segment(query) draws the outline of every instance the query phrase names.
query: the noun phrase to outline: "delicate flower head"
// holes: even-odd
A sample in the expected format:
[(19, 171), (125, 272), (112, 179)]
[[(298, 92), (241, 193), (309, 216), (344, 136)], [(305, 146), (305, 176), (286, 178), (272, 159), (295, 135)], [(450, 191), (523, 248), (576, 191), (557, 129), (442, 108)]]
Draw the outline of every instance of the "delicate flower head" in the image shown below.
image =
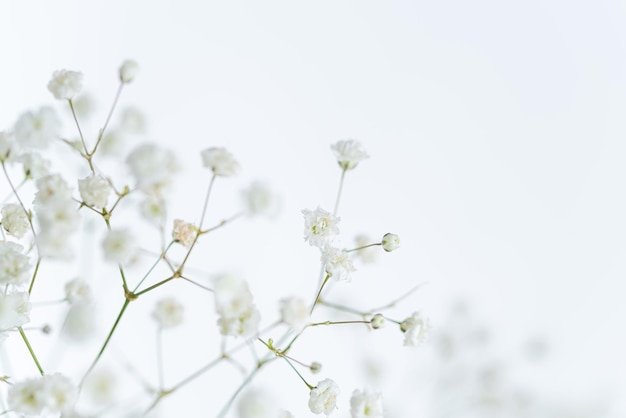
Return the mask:
[(59, 136), (61, 123), (54, 109), (50, 107), (44, 106), (35, 111), (29, 111), (22, 114), (15, 123), (14, 130), (15, 140), (21, 147), (28, 148), (43, 148), (47, 147), (51, 140)]
[(358, 389), (353, 392), (350, 400), (351, 410), (351, 418), (383, 418), (382, 394), (366, 389), (362, 392)]
[(78, 391), (68, 378), (58, 373), (43, 376), (44, 386), (44, 391), (47, 392), (47, 407), (52, 412), (61, 412), (73, 407), (78, 397)]
[(179, 325), (183, 322), (183, 317), (184, 309), (183, 305), (173, 298), (168, 298), (158, 301), (152, 313), (152, 318), (155, 319), (161, 328), (170, 328)]
[(50, 199), (43, 205), (37, 205), (35, 209), (40, 227), (44, 232), (51, 232), (67, 234), (75, 232), (78, 228), (80, 224), (80, 215), (77, 209), (77, 205), (73, 200), (58, 196)]
[(63, 178), (58, 174), (52, 174), (40, 178), (36, 180), (36, 185), (37, 191), (35, 195), (34, 204), (37, 205), (44, 205), (49, 202), (58, 197), (71, 200), (72, 196), (72, 192), (70, 188)]
[(0, 131), (0, 161), (6, 161), (10, 157), (14, 150), (14, 142), (12, 136), (9, 132), (4, 131)]
[(91, 300), (91, 289), (85, 280), (80, 278), (76, 278), (66, 283), (64, 290), (65, 290), (65, 299), (71, 304), (79, 303), (84, 302)]
[(72, 384), (68, 378), (60, 374), (56, 373), (15, 383), (9, 390), (8, 395), (9, 406), (13, 411), (29, 415), (37, 415), (47, 413), (55, 414), (66, 411), (72, 408), (78, 396), (77, 388)]
[(224, 316), (220, 317), (217, 322), (222, 335), (231, 336), (240, 336), (247, 337), (257, 332), (260, 321), (260, 312), (253, 306), (237, 316), (228, 317)]
[(31, 306), (29, 300), (29, 293), (24, 291), (25, 292), (15, 292), (6, 294), (0, 293), (0, 331), (9, 330), (24, 325), (30, 321), (30, 312)]
[(54, 72), (52, 78), (48, 84), (48, 89), (56, 99), (60, 100), (71, 99), (80, 93), (82, 89), (83, 73), (62, 69)]
[(260, 320), (260, 315), (253, 303), (253, 298), (246, 282), (232, 275), (221, 275), (215, 279), (213, 291), (214, 291), (216, 310), (219, 315), (218, 324), (222, 335), (241, 336), (248, 336), (257, 331)]
[(91, 206), (98, 209), (102, 209), (106, 207), (111, 189), (109, 182), (103, 177), (96, 174), (92, 174), (83, 179), (78, 180), (79, 191), (81, 198), (86, 205)]
[(38, 250), (40, 256), (46, 258), (69, 260), (74, 257), (71, 240), (67, 233), (73, 232), (63, 225), (52, 225), (44, 227), (38, 234), (36, 238), (36, 242)]
[(144, 219), (153, 224), (157, 226), (163, 225), (165, 221), (166, 217), (166, 208), (164, 199), (159, 197), (149, 196), (141, 202), (140, 207), (140, 212)]
[(126, 161), (132, 174), (136, 179), (138, 188), (149, 194), (159, 196), (164, 189), (168, 186), (172, 178), (172, 174), (178, 171), (179, 167), (174, 153), (170, 150), (165, 149), (156, 144), (150, 143), (146, 143), (135, 148), (128, 157)]
[(352, 272), (357, 271), (347, 251), (342, 249), (339, 249), (328, 245), (323, 248), (321, 260), (324, 264), (326, 273), (337, 280), (350, 280)]
[(115, 262), (121, 265), (129, 263), (136, 255), (138, 248), (134, 236), (129, 231), (120, 229), (116, 230), (115, 229), (109, 231), (102, 243), (106, 260)]
[(400, 244), (400, 239), (398, 235), (390, 233), (386, 233), (383, 237), (382, 241), (381, 241), (383, 249), (388, 252), (394, 251), (395, 250), (399, 248)]
[(240, 167), (238, 162), (234, 158), (232, 154), (224, 148), (220, 147), (212, 147), (202, 151), (201, 155), (203, 166), (211, 169), (216, 176), (221, 176), (226, 177), (236, 175), (239, 171)]
[(243, 191), (243, 196), (247, 213), (251, 215), (264, 215), (273, 216), (278, 212), (279, 200), (277, 195), (269, 188), (265, 184), (258, 182), (253, 182), (249, 188)]
[(30, 267), (29, 257), (23, 254), (23, 247), (17, 243), (5, 241), (0, 241), (0, 285), (21, 285), (26, 283), (29, 279), (28, 274)]
[(301, 330), (306, 325), (307, 325), (310, 319), (310, 308), (303, 299), (295, 297), (283, 299), (280, 302), (280, 309), (281, 321), (288, 325), (297, 331)]
[(275, 400), (267, 391), (255, 388), (248, 390), (242, 394), (238, 404), (238, 418), (276, 418), (278, 411)]
[(340, 166), (344, 170), (349, 170), (354, 168), (363, 160), (370, 157), (363, 149), (362, 145), (358, 141), (351, 139), (341, 140), (331, 146), (331, 148), (335, 155)]
[(334, 237), (339, 234), (339, 230), (338, 225), (340, 218), (318, 207), (315, 211), (313, 211), (306, 209), (302, 211), (305, 219), (304, 239), (312, 246), (323, 248)]
[(16, 161), (22, 164), (24, 174), (26, 178), (35, 179), (48, 175), (50, 166), (50, 161), (42, 157), (39, 153), (32, 152), (28, 152), (17, 156)]
[(424, 318), (419, 312), (414, 312), (412, 315), (401, 322), (400, 327), (401, 331), (405, 333), (404, 345), (407, 346), (414, 347), (425, 341), (430, 330), (430, 326), (428, 318)]
[(385, 324), (386, 321), (384, 316), (382, 314), (378, 313), (371, 318), (370, 323), (372, 328), (374, 329), (378, 329), (382, 328)]
[(139, 69), (138, 64), (134, 60), (126, 59), (122, 64), (119, 69), (119, 76), (121, 82), (127, 84), (133, 81)]
[(21, 205), (14, 203), (10, 203), (3, 206), (0, 212), (1, 216), (1, 224), (3, 229), (10, 235), (19, 239), (23, 237), (30, 228), (28, 217)]
[(188, 248), (190, 247), (196, 238), (198, 230), (193, 224), (185, 222), (179, 219), (175, 219), (174, 222), (172, 234), (172, 238), (184, 246)]
[(319, 382), (310, 392), (310, 396), (308, 404), (310, 410), (315, 414), (319, 414), (323, 412), (328, 417), (336, 408), (337, 397), (339, 396), (340, 392), (339, 386), (331, 379), (326, 379)]

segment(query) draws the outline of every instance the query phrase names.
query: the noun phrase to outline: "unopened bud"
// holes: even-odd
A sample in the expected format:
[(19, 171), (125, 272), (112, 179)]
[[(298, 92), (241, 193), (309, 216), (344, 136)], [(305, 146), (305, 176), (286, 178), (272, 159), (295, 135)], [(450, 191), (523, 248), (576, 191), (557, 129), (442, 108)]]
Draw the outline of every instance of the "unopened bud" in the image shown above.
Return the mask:
[(385, 324), (385, 319), (383, 315), (379, 313), (376, 313), (372, 318), (370, 322), (373, 329), (378, 329), (384, 326)]
[(390, 233), (388, 233), (383, 236), (382, 242), (382, 246), (385, 251), (390, 252), (396, 250), (400, 245), (400, 240), (398, 235)]
[(316, 374), (320, 372), (322, 367), (322, 365), (318, 362), (314, 362), (310, 364), (310, 369), (313, 374)]

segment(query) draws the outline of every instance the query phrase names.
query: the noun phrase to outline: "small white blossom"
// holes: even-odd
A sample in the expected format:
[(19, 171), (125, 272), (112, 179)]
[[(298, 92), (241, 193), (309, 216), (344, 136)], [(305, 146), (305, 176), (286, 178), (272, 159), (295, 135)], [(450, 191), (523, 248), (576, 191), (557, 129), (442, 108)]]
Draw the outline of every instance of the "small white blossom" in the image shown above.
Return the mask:
[(196, 237), (198, 229), (192, 224), (179, 219), (175, 219), (174, 222), (172, 234), (172, 238), (184, 246), (188, 248), (192, 245)]
[(49, 199), (44, 205), (37, 205), (35, 208), (38, 222), (42, 231), (69, 234), (75, 232), (78, 228), (80, 224), (80, 214), (77, 209), (77, 204), (72, 200), (60, 196)]
[(370, 157), (363, 149), (361, 144), (357, 141), (352, 139), (341, 140), (330, 147), (334, 153), (341, 168), (345, 170), (349, 170), (354, 168), (363, 160)]
[(128, 59), (123, 62), (119, 69), (119, 76), (121, 82), (127, 84), (133, 81), (139, 69), (138, 64), (133, 60)]
[(401, 330), (405, 333), (404, 346), (414, 347), (425, 341), (430, 330), (430, 325), (428, 319), (423, 317), (419, 312), (414, 312), (411, 316), (402, 321), (400, 325)]
[(0, 161), (6, 161), (13, 154), (14, 150), (14, 142), (12, 136), (9, 132), (4, 131), (0, 131)]
[(48, 258), (68, 260), (72, 258), (74, 254), (68, 234), (68, 231), (62, 226), (53, 226), (41, 230), (36, 237), (36, 242), (39, 254), (42, 257)]
[(99, 145), (98, 150), (98, 155), (105, 157), (120, 157), (123, 151), (126, 144), (126, 137), (120, 130), (112, 129), (106, 132), (103, 136)]
[(29, 257), (23, 254), (23, 247), (17, 243), (5, 241), (0, 241), (0, 285), (6, 285), (10, 284), (15, 285), (21, 285), (26, 283), (29, 279), (28, 274), (30, 267)]
[(71, 200), (72, 196), (72, 191), (68, 185), (59, 174), (52, 174), (40, 178), (36, 180), (36, 186), (37, 190), (34, 201), (35, 205), (44, 205), (55, 198), (59, 198), (59, 197)]
[(281, 321), (288, 325), (297, 331), (301, 330), (306, 325), (307, 325), (310, 319), (310, 308), (303, 299), (294, 297), (283, 299), (280, 302), (280, 309)]
[(339, 234), (339, 230), (338, 225), (340, 218), (318, 207), (315, 211), (313, 211), (306, 209), (302, 211), (305, 219), (304, 239), (312, 246), (315, 246), (321, 248), (331, 241), (330, 240)]
[(101, 368), (86, 376), (84, 388), (86, 394), (91, 401), (98, 405), (112, 404), (116, 399), (120, 390), (120, 384), (118, 376), (113, 372), (111, 368)]
[(238, 405), (238, 418), (276, 418), (278, 410), (275, 399), (270, 394), (263, 390), (257, 389), (250, 389), (243, 394), (240, 399)]
[(166, 208), (164, 199), (158, 197), (148, 196), (140, 205), (140, 211), (142, 216), (149, 222), (157, 226), (161, 225), (165, 222), (166, 216)]
[(220, 329), (221, 334), (227, 336), (241, 336), (246, 337), (252, 335), (258, 330), (258, 326), (260, 322), (260, 315), (257, 309), (252, 307), (237, 316), (228, 317), (224, 316), (219, 318), (217, 322)]
[(347, 251), (330, 246), (327, 245), (323, 250), (321, 260), (324, 264), (326, 273), (337, 280), (351, 280), (351, 273), (357, 270), (356, 269)]
[(351, 418), (383, 418), (383, 413), (382, 394), (366, 389), (362, 392), (358, 389), (353, 392), (350, 400), (351, 410)]
[(50, 412), (63, 412), (73, 407), (78, 397), (78, 391), (68, 378), (58, 373), (43, 376), (44, 384), (44, 391), (47, 392), (48, 408)]
[(253, 182), (249, 188), (243, 191), (243, 196), (247, 213), (251, 215), (262, 215), (273, 216), (278, 212), (279, 202), (278, 196), (272, 192), (272, 190), (262, 183), (258, 182)]
[(3, 206), (0, 212), (2, 218), (1, 223), (4, 230), (10, 235), (19, 239), (23, 237), (30, 228), (28, 217), (21, 205), (14, 203), (10, 203)]
[(171, 150), (162, 148), (156, 144), (150, 143), (146, 143), (135, 148), (127, 158), (126, 162), (136, 180), (138, 188), (149, 194), (159, 196), (162, 192), (170, 183), (173, 175), (179, 168), (175, 155)]
[(54, 109), (45, 106), (35, 111), (29, 111), (22, 114), (15, 123), (14, 130), (15, 140), (21, 147), (28, 148), (43, 148), (47, 147), (51, 140), (59, 136), (61, 123)]
[(323, 412), (327, 417), (336, 409), (337, 397), (339, 396), (340, 392), (339, 386), (331, 379), (326, 379), (319, 382), (310, 392), (310, 396), (308, 404), (310, 410), (315, 414), (319, 414)]
[(382, 242), (382, 246), (385, 251), (390, 252), (395, 250), (399, 248), (400, 244), (400, 239), (398, 235), (390, 233), (388, 233), (383, 236)]
[(152, 318), (155, 319), (161, 328), (170, 328), (181, 324), (183, 321), (184, 306), (176, 300), (172, 298), (169, 298), (158, 301), (152, 313)]
[(44, 158), (40, 154), (33, 152), (30, 152), (19, 155), (16, 160), (22, 164), (24, 174), (26, 178), (37, 179), (41, 177), (45, 176), (49, 174), (50, 166), (50, 161)]
[(36, 415), (48, 413), (55, 414), (66, 411), (72, 408), (78, 396), (77, 388), (72, 384), (68, 378), (60, 374), (55, 374), (42, 376), (15, 383), (9, 390), (8, 395), (9, 406), (13, 411), (29, 415)]
[(217, 313), (222, 316), (218, 320), (218, 324), (220, 331), (223, 335), (240, 336), (248, 336), (257, 331), (260, 320), (260, 315), (253, 303), (253, 298), (246, 282), (232, 275), (221, 275), (215, 279), (214, 286), (214, 293), (216, 309)]
[(83, 73), (62, 69), (54, 72), (52, 78), (48, 84), (48, 89), (56, 99), (61, 100), (71, 99), (80, 93), (82, 89)]
[(30, 312), (31, 306), (29, 300), (29, 296), (28, 292), (15, 292), (6, 294), (0, 293), (0, 330), (7, 330), (24, 325), (30, 321)]
[(370, 323), (373, 329), (378, 329), (382, 328), (385, 324), (386, 321), (384, 316), (382, 314), (378, 313), (371, 318)]
[(236, 175), (240, 168), (238, 162), (234, 159), (233, 155), (224, 148), (220, 147), (212, 147), (202, 151), (201, 155), (203, 166), (211, 169), (216, 176), (221, 176), (226, 177)]
[(86, 205), (101, 209), (106, 207), (111, 189), (110, 185), (106, 179), (99, 175), (92, 174), (85, 178), (78, 180), (79, 191), (81, 198)]
[(65, 292), (65, 299), (71, 304), (82, 302), (86, 302), (91, 300), (91, 290), (90, 286), (86, 282), (86, 281), (80, 278), (76, 278), (68, 282), (67, 282), (64, 288)]
[(121, 265), (128, 264), (135, 256), (138, 250), (134, 237), (129, 231), (120, 229), (115, 230), (116, 229), (109, 231), (102, 243), (106, 260), (115, 262)]

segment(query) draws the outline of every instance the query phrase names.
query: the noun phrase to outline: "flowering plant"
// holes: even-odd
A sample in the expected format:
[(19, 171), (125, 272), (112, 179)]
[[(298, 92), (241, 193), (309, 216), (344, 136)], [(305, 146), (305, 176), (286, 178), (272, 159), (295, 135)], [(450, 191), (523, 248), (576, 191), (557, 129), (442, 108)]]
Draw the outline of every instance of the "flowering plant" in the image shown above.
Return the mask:
[[(310, 375), (321, 373), (321, 362), (293, 354), (304, 338), (319, 327), (365, 327), (376, 331), (391, 321), (404, 336), (404, 345), (413, 347), (423, 341), (429, 328), (428, 320), (418, 312), (395, 319), (384, 312), (416, 289), (376, 309), (362, 311), (349, 304), (334, 302), (330, 296), (333, 284), (350, 281), (356, 273), (355, 259), (367, 260), (375, 246), (389, 253), (400, 248), (400, 237), (388, 232), (377, 240), (363, 240), (353, 249), (340, 244), (340, 200), (346, 175), (369, 157), (360, 143), (352, 139), (337, 141), (331, 148), (339, 166), (340, 186), (332, 212), (320, 207), (304, 210), (304, 240), (319, 252), (320, 272), (313, 295), (282, 295), (274, 311), (263, 312), (255, 300), (251, 284), (235, 273), (224, 271), (206, 273), (191, 265), (192, 254), (198, 254), (199, 245), (245, 216), (276, 215), (277, 195), (263, 183), (256, 182), (244, 191), (241, 211), (210, 224), (209, 208), (215, 184), (238, 174), (242, 167), (226, 147), (212, 146), (200, 150), (200, 163), (210, 172), (198, 219), (168, 218), (168, 194), (180, 165), (175, 152), (151, 142), (139, 144), (124, 156), (119, 136), (138, 130), (142, 117), (135, 111), (125, 111), (119, 128), (109, 128), (123, 90), (137, 78), (138, 65), (130, 59), (119, 67), (119, 88), (105, 122), (93, 140), (83, 132), (81, 94), (84, 76), (77, 71), (56, 70), (48, 84), (49, 92), (67, 108), (78, 137), (74, 140), (63, 137), (58, 111), (50, 107), (24, 113), (12, 128), (0, 133), (0, 160), (8, 192), (1, 206), (0, 280), (4, 285), (0, 294), (0, 333), (17, 356), (28, 352), (30, 367), (23, 373), (5, 373), (2, 397), (5, 415), (60, 416), (145, 416), (157, 413), (163, 403), (223, 364), (231, 364), (245, 375), (229, 396), (222, 400), (218, 416), (227, 416), (236, 401), (240, 418), (294, 416), (252, 391), (244, 393), (258, 373), (277, 360), (300, 380), (302, 401), (313, 414), (332, 415), (343, 400), (339, 385), (327, 376), (315, 383)], [(182, 326), (190, 301), (175, 297), (168, 290), (180, 284), (196, 289), (211, 306), (219, 336), (216, 355), (197, 360), (192, 372), (174, 381), (165, 378), (164, 332)], [(125, 347), (138, 346), (156, 353), (155, 373), (149, 374), (127, 361), (125, 378), (141, 388), (130, 406), (109, 395), (118, 384), (107, 373), (110, 361), (124, 362)], [(356, 388), (346, 402), (352, 418), (384, 416), (383, 394), (369, 387)], [(136, 339), (115, 341), (121, 327), (136, 319), (130, 314), (137, 305), (144, 306), (150, 301), (150, 315), (156, 326), (156, 342), (143, 340), (145, 325), (135, 325)], [(67, 365), (58, 360), (43, 361), (41, 346), (55, 350), (47, 338), (60, 337), (63, 353), (78, 345), (82, 355)], [(109, 295), (116, 305), (103, 335), (97, 335), (97, 309)], [(147, 242), (133, 225), (140, 218), (159, 239)], [(101, 259), (106, 280), (90, 267)], [(56, 315), (37, 316), (35, 310), (56, 308)], [(44, 270), (68, 279), (51, 281)], [(98, 340), (93, 353), (85, 341)], [(335, 317), (340, 312), (353, 318)], [(74, 245), (79, 237), (85, 245)], [(61, 326), (50, 325), (57, 318)], [(196, 409), (186, 415), (200, 415)], [(332, 377), (333, 370), (323, 372)]]

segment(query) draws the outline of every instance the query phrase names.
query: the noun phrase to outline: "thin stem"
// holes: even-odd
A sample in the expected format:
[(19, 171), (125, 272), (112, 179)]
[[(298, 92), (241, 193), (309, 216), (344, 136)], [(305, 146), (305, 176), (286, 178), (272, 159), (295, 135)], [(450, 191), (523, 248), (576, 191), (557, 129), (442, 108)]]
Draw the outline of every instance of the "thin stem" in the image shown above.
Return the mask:
[(361, 320), (355, 321), (357, 320), (353, 321), (326, 321), (317, 323), (313, 323), (309, 324), (310, 327), (319, 326), (335, 325), (348, 324), (370, 324), (370, 321)]
[(91, 151), (90, 156), (94, 155), (103, 137), (105, 131), (109, 123), (111, 118), (120, 96), (124, 85), (121, 81), (117, 91), (114, 100), (107, 117), (102, 129), (100, 131), (96, 143)]
[(32, 221), (32, 217), (28, 210), (27, 210), (10, 178), (10, 177), (6, 169), (5, 163), (3, 160), (1, 163), (3, 171), (11, 189), (22, 209), (26, 215), (34, 238), (36, 235)]
[(214, 290), (201, 284), (186, 277), (182, 276), (180, 278), (188, 282), (209, 292), (214, 293)]
[(343, 187), (345, 175), (347, 170), (344, 168), (342, 171), (337, 195), (334, 208), (333, 215), (336, 216), (337, 214)]
[(41, 262), (42, 258), (40, 257), (38, 257), (33, 274), (31, 280), (28, 290), (28, 294), (30, 295), (34, 286), (35, 281)]
[(312, 314), (314, 310), (316, 305), (318, 302), (323, 289), (326, 284), (331, 276), (329, 275), (331, 274), (327, 274), (319, 289), (319, 290), (313, 303), (310, 310), (310, 314)]
[(109, 343), (124, 313), (130, 302), (130, 300), (126, 299), (118, 315), (101, 348), (96, 357), (86, 372), (81, 381), (81, 387), (85, 379), (89, 374), (95, 367), (103, 354)]
[(25, 343), (32, 358), (35, 363), (37, 368), (42, 376), (44, 375), (44, 372), (42, 368), (26, 335), (22, 327), (18, 327), (18, 330), (22, 338)]
[(171, 276), (137, 293), (134, 293), (135, 297), (138, 297), (143, 294), (155, 289), (155, 288), (159, 287), (172, 280), (176, 277), (175, 276)]
[(428, 284), (428, 282), (424, 282), (415, 286), (404, 294), (388, 303), (384, 305), (374, 308), (367, 313), (376, 313), (374, 312), (385, 310), (395, 306), (397, 303), (405, 299), (422, 287)]
[(375, 246), (380, 246), (383, 244), (379, 242), (380, 243), (374, 243), (363, 246), (356, 248), (348, 250), (345, 251), (349, 253), (361, 250)]
[(175, 241), (171, 241), (167, 247), (161, 253), (158, 258), (148, 270), (134, 289), (133, 292), (136, 292), (137, 290), (143, 283), (156, 267), (160, 261), (165, 259), (165, 256)]
[(81, 128), (71, 99), (68, 99), (68, 103), (76, 125), (84, 151), (84, 156), (87, 160), (91, 171), (94, 172), (94, 169), (91, 160)]
[(370, 313), (367, 312), (359, 311), (355, 309), (348, 307), (336, 304), (320, 299), (319, 304), (341, 311), (350, 313), (361, 316), (366, 316)]
[[(29, 177), (25, 177), (14, 189), (13, 191), (13, 195), (17, 193), (23, 186), (26, 182), (28, 178)], [(0, 204), (0, 205), (4, 205), (12, 196), (12, 194), (7, 194)]]
[(300, 378), (305, 384), (308, 388), (310, 390), (314, 388), (314, 386), (308, 383), (306, 380), (296, 368), (289, 359), (285, 356), (281, 356), (289, 365)]

